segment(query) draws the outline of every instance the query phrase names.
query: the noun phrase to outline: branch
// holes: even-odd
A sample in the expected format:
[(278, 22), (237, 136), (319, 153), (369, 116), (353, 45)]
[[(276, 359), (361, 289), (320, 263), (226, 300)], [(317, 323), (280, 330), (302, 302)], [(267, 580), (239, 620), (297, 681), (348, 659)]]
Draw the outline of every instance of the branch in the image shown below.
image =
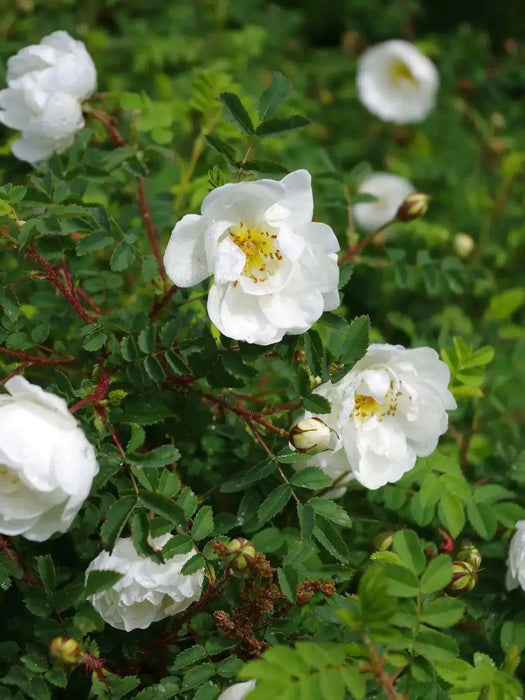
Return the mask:
[(146, 195), (143, 178), (138, 177), (138, 200), (150, 245), (151, 249), (156, 260), (163, 283), (165, 294), (169, 288), (169, 283), (164, 265), (162, 254), (161, 254), (156, 231), (152, 218)]
[(28, 352), (14, 350), (0, 346), (0, 354), (11, 356), (23, 362), (29, 363), (33, 365), (56, 365), (72, 363), (77, 361), (77, 358), (66, 357), (50, 358), (39, 357)]
[(343, 265), (359, 254), (373, 239), (383, 231), (390, 225), (392, 224), (392, 220), (381, 226), (370, 233), (360, 241), (354, 246), (350, 247), (339, 261), (339, 266)]

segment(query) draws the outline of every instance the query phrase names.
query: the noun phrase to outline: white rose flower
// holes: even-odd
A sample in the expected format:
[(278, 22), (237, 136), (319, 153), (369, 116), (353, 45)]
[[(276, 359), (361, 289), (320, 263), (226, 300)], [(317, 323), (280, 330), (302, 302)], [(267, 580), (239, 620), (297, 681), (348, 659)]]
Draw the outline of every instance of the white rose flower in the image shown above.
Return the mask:
[(251, 680), (244, 682), (238, 683), (231, 686), (220, 694), (216, 700), (244, 700), (249, 693), (253, 690), (256, 684), (256, 680)]
[(0, 532), (7, 535), (21, 535), (33, 541), (46, 541), (53, 533), (67, 531), (90, 491), (93, 479), (99, 471), (94, 449), (68, 409), (63, 399), (32, 384), (22, 377), (16, 376), (4, 383), (9, 395), (0, 395)]
[(342, 478), (338, 485), (345, 484), (351, 475), (367, 488), (374, 489), (397, 481), (414, 466), (417, 457), (430, 455), (436, 448), (439, 436), (446, 431), (448, 424), (447, 410), (455, 409), (456, 403), (448, 388), (450, 373), (448, 367), (431, 348), (408, 349), (387, 344), (372, 344), (365, 355), (344, 378), (334, 384), (324, 383), (313, 392), (326, 397), (332, 404), (331, 414), (323, 415), (323, 420), (333, 429), (338, 437), (334, 451), (317, 454), (310, 463), (324, 469), (333, 478)]
[(370, 202), (361, 202), (354, 205), (353, 212), (356, 223), (362, 228), (369, 231), (373, 231), (387, 224), (396, 218), (397, 211), (408, 195), (415, 191), (413, 185), (405, 179), (397, 175), (381, 172), (377, 172), (366, 178), (360, 185), (358, 189), (358, 194), (369, 194), (375, 196), (377, 200)]
[(8, 60), (7, 80), (9, 88), (0, 91), (0, 121), (7, 126), (22, 132), (22, 138), (13, 143), (12, 152), (18, 158), (33, 164), (49, 158), (54, 153), (61, 153), (73, 143), (76, 132), (84, 126), (81, 105), (81, 101), (91, 96), (96, 86), (96, 69), (83, 43), (73, 39), (66, 31), (56, 31), (42, 39), (40, 44), (24, 48)]
[(360, 102), (372, 113), (384, 121), (399, 124), (413, 123), (423, 121), (433, 109), (439, 84), (439, 75), (433, 63), (414, 46), (406, 41), (398, 40), (390, 40), (371, 47), (364, 52), (358, 61), (357, 72), (357, 85)]
[(337, 252), (339, 247), (335, 234), (328, 225), (312, 221), (313, 203), (310, 174), (305, 170), (298, 170), (277, 181), (268, 179), (225, 185), (214, 190), (204, 199), (200, 215), (188, 215), (176, 224), (165, 252), (164, 261), (167, 273), (174, 283), (181, 287), (194, 286), (212, 274), (215, 278), (208, 297), (208, 312), (211, 320), (223, 334), (231, 338), (261, 345), (268, 345), (280, 341), (285, 334), (299, 334), (309, 329), (325, 310), (333, 310), (339, 305)]
[[(119, 538), (111, 554), (103, 551), (91, 562), (86, 571), (86, 579), (90, 571), (103, 571), (108, 570), (122, 573), (123, 577), (112, 586), (89, 597), (91, 603), (105, 621), (113, 627), (129, 632), (134, 629), (145, 629), (155, 622), (184, 611), (201, 596), (204, 576), (202, 570), (190, 575), (181, 574), (182, 567), (196, 552), (192, 550), (186, 554), (174, 556), (160, 564), (138, 555), (130, 538)], [(154, 545), (160, 549), (170, 538), (170, 534), (154, 539)]]
[(519, 586), (525, 591), (525, 520), (521, 520), (516, 523), (516, 531), (511, 540), (508, 554), (507, 563), (506, 586), (508, 590), (513, 590)]

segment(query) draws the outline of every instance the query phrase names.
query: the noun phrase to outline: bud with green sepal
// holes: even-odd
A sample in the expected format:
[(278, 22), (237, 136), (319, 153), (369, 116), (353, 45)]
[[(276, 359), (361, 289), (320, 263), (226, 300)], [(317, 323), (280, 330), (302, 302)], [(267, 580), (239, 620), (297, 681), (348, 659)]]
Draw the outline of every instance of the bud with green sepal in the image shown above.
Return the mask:
[(457, 560), (466, 562), (472, 566), (475, 571), (478, 571), (480, 567), (482, 559), (480, 551), (472, 544), (468, 544), (461, 548), (457, 555)]
[(450, 596), (457, 596), (469, 592), (476, 586), (478, 578), (477, 570), (472, 565), (465, 561), (454, 561), (452, 565), (452, 580), (445, 590)]
[(318, 417), (312, 417), (303, 419), (293, 426), (290, 432), (290, 443), (293, 448), (299, 452), (305, 454), (314, 455), (329, 449), (333, 430)]
[(399, 208), (396, 216), (399, 221), (407, 222), (419, 218), (425, 215), (428, 209), (428, 204), (431, 197), (425, 193), (415, 192), (408, 195), (407, 196)]
[(386, 531), (380, 533), (375, 537), (373, 541), (373, 545), (374, 551), (383, 551), (390, 550), (393, 544), (394, 531)]

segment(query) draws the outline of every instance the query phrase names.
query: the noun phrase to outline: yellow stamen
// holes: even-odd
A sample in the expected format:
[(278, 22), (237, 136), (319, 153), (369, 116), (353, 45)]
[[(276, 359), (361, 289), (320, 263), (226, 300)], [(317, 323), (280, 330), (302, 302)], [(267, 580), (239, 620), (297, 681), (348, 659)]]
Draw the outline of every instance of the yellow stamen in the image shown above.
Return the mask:
[(232, 241), (244, 252), (246, 259), (242, 274), (257, 283), (266, 281), (268, 277), (275, 273), (277, 265), (276, 261), (280, 261), (282, 256), (275, 243), (277, 236), (258, 226), (248, 227), (241, 221), (239, 225), (231, 226), (229, 230)]
[(391, 81), (398, 86), (408, 82), (413, 85), (417, 85), (418, 81), (408, 66), (401, 60), (397, 59), (392, 65), (390, 71)]

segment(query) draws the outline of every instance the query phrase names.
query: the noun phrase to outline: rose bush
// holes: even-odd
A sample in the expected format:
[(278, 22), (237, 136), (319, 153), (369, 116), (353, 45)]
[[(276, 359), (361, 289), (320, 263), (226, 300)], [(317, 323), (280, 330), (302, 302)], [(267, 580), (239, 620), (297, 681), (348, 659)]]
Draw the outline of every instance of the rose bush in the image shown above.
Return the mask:
[[(276, 2), (120, 3), (18, 0), (5, 6), (0, 23), (0, 71), (7, 72), (0, 110), (0, 403), (0, 691), (1, 700), (216, 698), (353, 700), (512, 699), (523, 697), (525, 630), (521, 578), (524, 397), (520, 378), (525, 370), (522, 175), (525, 124), (518, 99), (524, 80), (518, 21), (509, 21), (509, 3), (501, 5), (488, 33), (479, 28), (486, 2), (467, 25), (464, 5), (444, 8), (421, 2), (311, 3)], [(390, 203), (390, 187), (368, 196), (363, 184), (382, 173), (415, 184), (419, 191)], [(376, 235), (395, 219), (391, 235)]]

